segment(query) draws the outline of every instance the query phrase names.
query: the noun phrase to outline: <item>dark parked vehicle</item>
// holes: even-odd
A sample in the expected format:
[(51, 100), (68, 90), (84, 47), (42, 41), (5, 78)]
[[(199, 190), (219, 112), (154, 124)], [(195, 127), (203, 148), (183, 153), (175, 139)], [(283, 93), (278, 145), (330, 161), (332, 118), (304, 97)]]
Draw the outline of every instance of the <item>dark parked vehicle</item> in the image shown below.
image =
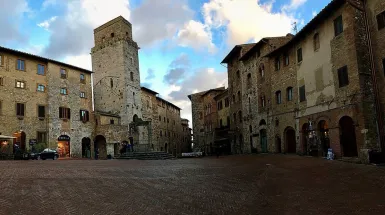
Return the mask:
[(59, 158), (59, 156), (56, 150), (52, 149), (49, 149), (48, 148), (44, 149), (38, 156), (37, 159), (39, 159), (39, 158), (43, 160), (50, 159), (51, 159), (55, 160)]

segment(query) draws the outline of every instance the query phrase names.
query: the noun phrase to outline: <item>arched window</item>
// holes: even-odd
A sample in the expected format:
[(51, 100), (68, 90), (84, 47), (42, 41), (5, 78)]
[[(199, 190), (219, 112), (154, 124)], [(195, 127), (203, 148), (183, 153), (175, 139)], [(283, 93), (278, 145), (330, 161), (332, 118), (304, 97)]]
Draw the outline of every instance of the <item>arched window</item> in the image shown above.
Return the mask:
[(313, 38), (314, 50), (317, 51), (320, 47), (320, 42), (319, 33), (316, 33)]
[(259, 72), (261, 77), (263, 78), (265, 74), (265, 71), (264, 64), (261, 64), (259, 68)]
[(134, 77), (133, 72), (130, 72), (130, 77), (131, 81), (134, 81)]
[(114, 79), (110, 78), (110, 85), (112, 89), (113, 87), (113, 80)]
[(288, 101), (292, 101), (293, 97), (293, 88), (292, 87), (288, 87), (286, 91), (287, 91), (287, 99)]
[(252, 82), (251, 78), (251, 74), (250, 72), (247, 76), (247, 85), (249, 89), (251, 86), (251, 82)]
[(242, 111), (239, 111), (238, 114), (240, 124), (242, 121)]
[(261, 96), (261, 107), (265, 107), (266, 103), (265, 96), (263, 96), (265, 95)]
[(240, 103), (241, 101), (241, 96), (240, 91), (237, 92), (238, 100)]
[(277, 104), (281, 104), (282, 103), (281, 96), (281, 91), (277, 91), (276, 94), (276, 100)]

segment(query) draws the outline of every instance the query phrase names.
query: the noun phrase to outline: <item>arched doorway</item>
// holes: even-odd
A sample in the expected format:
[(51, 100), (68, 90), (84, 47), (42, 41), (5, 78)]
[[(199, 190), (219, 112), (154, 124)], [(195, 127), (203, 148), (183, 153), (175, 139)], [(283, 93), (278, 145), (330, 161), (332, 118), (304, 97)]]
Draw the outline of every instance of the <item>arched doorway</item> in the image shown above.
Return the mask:
[(345, 116), (340, 119), (339, 123), (340, 129), (340, 141), (343, 154), (343, 156), (348, 157), (354, 157), (358, 156), (357, 146), (356, 141), (355, 126), (352, 118), (347, 116)]
[(82, 138), (82, 158), (91, 158), (91, 139), (87, 137), (83, 137), (85, 138)]
[(295, 130), (293, 128), (289, 127), (290, 128), (286, 128), (285, 134), (286, 152), (289, 153), (296, 153), (296, 139)]
[(323, 154), (323, 156), (326, 156), (328, 148), (330, 148), (330, 144), (329, 133), (328, 125), (326, 121), (325, 120), (321, 120), (318, 124), (318, 126), (317, 126), (319, 134), (321, 146)]
[(281, 138), (277, 135), (275, 138), (275, 143), (276, 153), (281, 153)]
[(94, 146), (95, 152), (95, 159), (106, 159), (107, 157), (107, 147), (106, 138), (102, 135), (97, 135), (95, 138)]
[(301, 139), (303, 154), (307, 155), (308, 153), (308, 144), (307, 140), (308, 132), (307, 133), (309, 124), (308, 123), (304, 123), (302, 127), (302, 130), (301, 134), (302, 138)]
[(22, 153), (26, 151), (26, 136), (25, 132), (21, 131), (18, 131), (13, 134), (13, 137), (15, 137), (14, 144), (14, 152), (19, 151), (23, 152)]
[(267, 134), (266, 129), (262, 129), (261, 131), (260, 129), (260, 137), (261, 151), (262, 153), (266, 153), (268, 152), (267, 143)]
[(58, 137), (58, 147), (57, 145), (59, 157), (63, 158), (67, 158), (71, 157), (70, 146), (70, 137), (67, 135), (62, 135)]

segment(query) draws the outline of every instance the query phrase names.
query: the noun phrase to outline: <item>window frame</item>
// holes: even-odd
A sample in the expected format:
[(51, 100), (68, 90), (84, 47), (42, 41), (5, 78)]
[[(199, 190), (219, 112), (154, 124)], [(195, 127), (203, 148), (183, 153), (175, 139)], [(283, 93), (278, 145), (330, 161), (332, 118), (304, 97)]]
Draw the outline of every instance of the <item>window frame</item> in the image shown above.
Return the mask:
[(320, 48), (320, 36), (318, 32), (314, 34), (313, 39), (313, 47), (315, 52), (319, 50)]
[[(67, 71), (66, 69), (62, 68), (60, 68), (60, 75), (61, 79), (67, 79), (68, 76)], [(64, 70), (64, 74), (63, 72)]]
[[(39, 119), (43, 119), (46, 118), (46, 106), (44, 105), (37, 105), (37, 115)], [(43, 115), (45, 116), (41, 116), (40, 113), (40, 108), (43, 107), (44, 109), (44, 114)]]
[[(38, 83), (37, 86), (37, 92), (45, 92), (45, 85), (41, 84)], [(43, 90), (39, 90), (41, 86), (42, 88), (43, 86)]]
[[(63, 95), (68, 95), (68, 89), (66, 88), (60, 88), (60, 94)], [(62, 92), (66, 91), (65, 92), (65, 93)]]
[(84, 98), (86, 98), (86, 93), (84, 92), (80, 92), (80, 98), (86, 99)]
[(287, 52), (285, 52), (283, 56), (284, 66), (286, 66), (290, 65), (290, 60), (289, 53)]
[(81, 83), (85, 84), (86, 82), (86, 78), (84, 73), (81, 73), (79, 79), (80, 77), (80, 83)]
[(59, 118), (63, 120), (67, 120), (71, 119), (71, 109), (66, 107), (59, 107)]
[(0, 86), (4, 86), (4, 77), (0, 77)]
[(289, 87), (286, 89), (287, 97), (287, 101), (292, 101), (293, 99), (293, 87)]
[(303, 52), (302, 47), (301, 47), (297, 49), (297, 63), (301, 63), (303, 60)]
[(277, 90), (275, 94), (276, 96), (276, 104), (279, 104), (277, 105), (282, 104), (282, 93), (279, 89), (278, 92)]
[[(25, 81), (17, 80), (15, 82), (15, 88), (22, 89), (26, 89), (26, 82)], [(20, 85), (18, 88), (18, 83), (20, 83)]]
[(5, 58), (3, 54), (0, 54), (0, 67), (4, 66), (4, 62)]
[(302, 102), (306, 101), (306, 90), (305, 85), (303, 85), (299, 87), (299, 94), (300, 96), (299, 101)]
[(334, 31), (335, 37), (336, 37), (343, 33), (344, 31), (343, 19), (342, 15), (340, 15), (333, 20), (334, 26)]
[[(37, 131), (36, 135), (38, 143), (46, 143), (47, 141), (47, 132), (45, 131)], [(38, 137), (45, 137), (41, 139), (45, 139), (43, 140), (42, 140)]]
[[(89, 111), (87, 110), (82, 109), (79, 111), (79, 115), (80, 121), (81, 121), (85, 123), (85, 122), (89, 122)], [(84, 112), (84, 116), (83, 114)]]
[(385, 11), (382, 11), (382, 12), (376, 15), (377, 29), (379, 31), (385, 28)]
[(348, 66), (344, 66), (340, 68), (337, 71), (339, 86), (339, 88), (345, 87), (349, 85), (349, 79), (348, 70)]
[[(19, 117), (25, 117), (25, 113), (26, 107), (25, 103), (16, 103), (16, 116)], [(24, 107), (22, 109), (18, 107), (20, 106)], [(19, 112), (19, 108), (20, 110), (22, 112)]]
[[(25, 60), (24, 60), (20, 58), (19, 57), (16, 61), (16, 70), (23, 71), (25, 72), (26, 70), (26, 64)], [(23, 68), (19, 68), (19, 63), (20, 61), (20, 66), (23, 65)], [(23, 64), (21, 64), (22, 61)]]
[[(45, 76), (46, 75), (45, 72), (45, 65), (41, 64), (37, 64), (37, 75), (40, 75)], [(43, 68), (43, 73), (40, 73), (41, 69), (40, 71), (40, 68)]]
[(279, 71), (281, 66), (280, 65), (280, 57), (278, 57), (280, 56), (276, 57), (274, 61), (275, 71)]

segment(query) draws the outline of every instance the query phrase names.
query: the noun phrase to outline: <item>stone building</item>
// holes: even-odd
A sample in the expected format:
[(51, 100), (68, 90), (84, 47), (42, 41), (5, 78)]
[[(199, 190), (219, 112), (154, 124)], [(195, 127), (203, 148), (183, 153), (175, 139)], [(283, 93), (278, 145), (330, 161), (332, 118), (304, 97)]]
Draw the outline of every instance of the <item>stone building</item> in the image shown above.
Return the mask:
[(191, 152), (192, 148), (191, 133), (191, 129), (189, 126), (189, 120), (187, 119), (181, 119), (182, 131), (182, 135), (180, 143), (178, 147), (177, 148), (177, 154), (179, 154), (187, 152)]
[(231, 152), (231, 140), (230, 121), (231, 123), (230, 116), (230, 100), (228, 94), (228, 89), (227, 89), (215, 96), (214, 99), (217, 105), (217, 120), (214, 135), (214, 143), (216, 147), (220, 147), (222, 153), (230, 154)]
[(4, 135), (16, 137), (15, 142), (22, 150), (26, 150), (31, 149), (32, 145), (38, 143), (44, 143), (47, 147), (54, 148), (58, 148), (60, 156), (65, 157), (73, 156), (78, 157), (85, 156), (86, 148), (90, 148), (90, 140), (93, 136), (94, 128), (94, 118), (92, 112), (92, 102), (91, 71), (49, 59), (6, 48), (0, 46), (0, 133)]
[[(132, 24), (120, 16), (94, 29), (95, 46), (91, 49), (93, 72), (60, 62), (6, 48), (0, 47), (0, 134), (17, 137), (15, 143), (25, 150), (31, 149), (29, 143), (43, 143), (45, 147), (58, 148), (61, 157), (94, 157), (105, 158), (109, 155), (118, 155), (122, 145), (133, 142), (135, 151), (164, 151), (175, 154), (184, 134), (185, 125), (181, 125), (180, 108), (157, 96), (156, 92), (140, 86), (140, 78), (138, 53), (139, 47), (132, 39)], [(93, 79), (93, 87), (90, 80)]]

